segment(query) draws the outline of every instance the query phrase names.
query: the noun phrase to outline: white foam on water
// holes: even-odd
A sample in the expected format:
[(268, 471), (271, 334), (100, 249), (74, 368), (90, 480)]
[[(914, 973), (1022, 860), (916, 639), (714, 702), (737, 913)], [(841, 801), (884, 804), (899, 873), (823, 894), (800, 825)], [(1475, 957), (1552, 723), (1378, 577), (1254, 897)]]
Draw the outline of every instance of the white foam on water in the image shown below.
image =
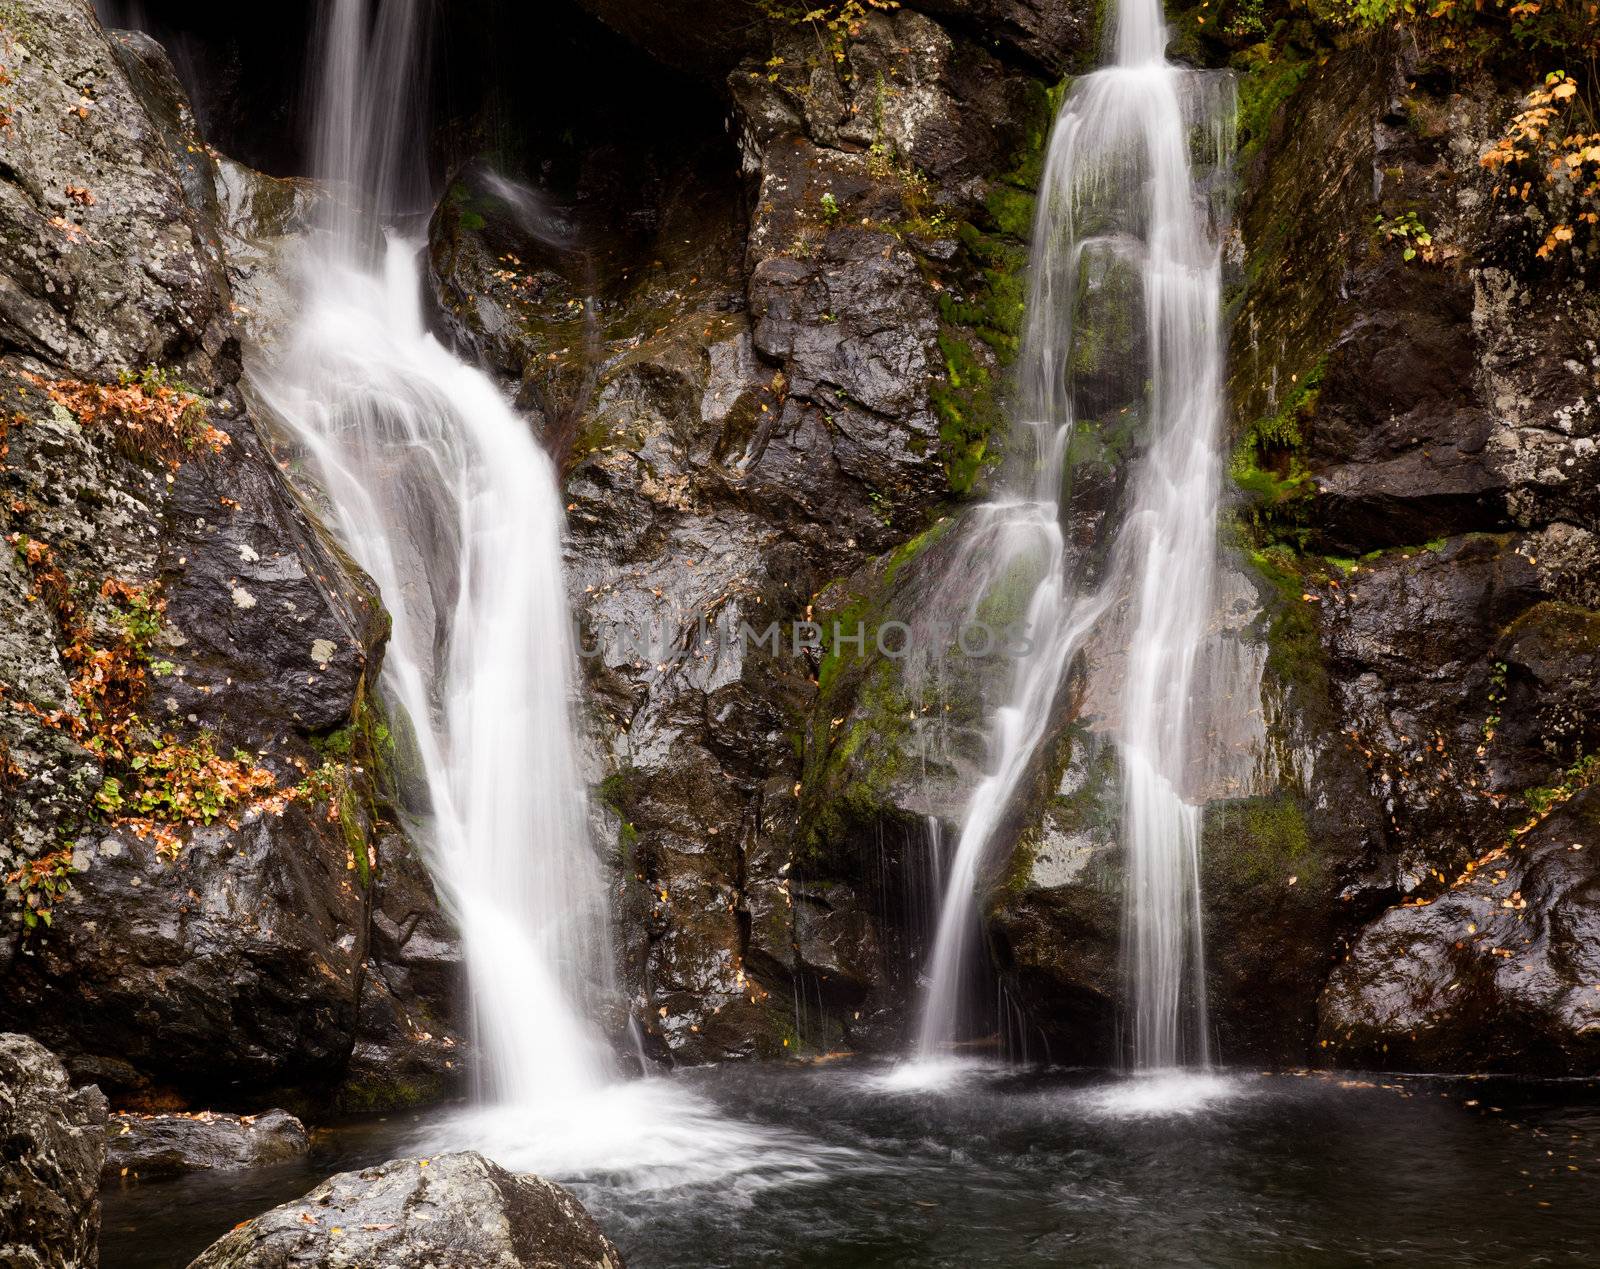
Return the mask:
[(1135, 1075), (1110, 1086), (1095, 1090), (1084, 1098), (1084, 1104), (1094, 1113), (1112, 1117), (1147, 1118), (1188, 1115), (1216, 1108), (1241, 1096), (1245, 1090), (1239, 1079), (1209, 1072), (1182, 1070), (1154, 1070)]

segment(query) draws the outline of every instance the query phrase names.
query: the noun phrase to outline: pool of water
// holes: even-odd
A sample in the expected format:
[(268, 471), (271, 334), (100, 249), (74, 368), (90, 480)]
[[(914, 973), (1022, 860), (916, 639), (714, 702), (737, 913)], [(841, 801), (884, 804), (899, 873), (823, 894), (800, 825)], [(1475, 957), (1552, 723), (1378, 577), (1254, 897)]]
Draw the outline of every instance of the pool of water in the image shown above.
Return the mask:
[(328, 1174), (404, 1155), (475, 1146), (513, 1168), (542, 1171), (574, 1188), (625, 1253), (632, 1269), (717, 1269), (760, 1265), (834, 1269), (1163, 1264), (1237, 1266), (1594, 1264), (1600, 1247), (1600, 1084), (1317, 1074), (1110, 1079), (1100, 1074), (966, 1066), (936, 1069), (843, 1063), (709, 1068), (623, 1085), (544, 1118), (461, 1110), (367, 1121), (318, 1132), (310, 1160), (280, 1167), (108, 1187), (104, 1198), (104, 1269), (177, 1267), (236, 1222), (300, 1194)]

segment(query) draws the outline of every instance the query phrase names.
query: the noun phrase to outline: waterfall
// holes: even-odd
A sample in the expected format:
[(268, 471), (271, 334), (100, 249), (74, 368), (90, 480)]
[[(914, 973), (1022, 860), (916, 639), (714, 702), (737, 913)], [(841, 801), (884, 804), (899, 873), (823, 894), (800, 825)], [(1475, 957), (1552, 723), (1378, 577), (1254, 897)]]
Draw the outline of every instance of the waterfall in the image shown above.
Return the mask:
[(570, 711), (576, 673), (560, 555), (564, 518), (554, 466), (494, 384), (427, 333), (422, 305), (422, 242), (412, 235), (430, 203), (420, 160), (430, 6), (425, 0), (328, 0), (318, 27), (320, 82), (315, 101), (317, 175), (337, 192), (306, 267), (297, 329), (275, 368), (257, 377), (256, 390), (307, 451), (331, 505), (334, 527), (352, 556), (374, 577), (394, 619), (382, 686), (425, 776), (427, 811), (416, 831), (444, 899), (461, 930), (472, 1003), (480, 1097), (499, 1105), (543, 1105), (602, 1086), (610, 1076), (605, 1048), (589, 1022), (590, 998), (609, 981), (605, 883), (588, 835)]
[[(988, 587), (1024, 568), (1039, 579), (1025, 615), (1030, 649), (1014, 666), (1006, 702), (993, 720), (991, 770), (973, 792), (948, 878), (918, 1035), (918, 1058), (932, 1060), (955, 1038), (962, 1011), (961, 980), (975, 929), (981, 870), (1009, 809), (1059, 720), (1061, 687), (1078, 653), (1093, 644), (1097, 654), (1091, 693), (1103, 703), (1120, 756), (1122, 841), (1126, 854), (1125, 951), (1132, 1000), (1129, 1042), (1135, 1068), (1151, 1070), (1209, 1062), (1199, 888), (1200, 808), (1184, 796), (1193, 756), (1192, 693), (1215, 640), (1211, 631), (1221, 473), (1220, 251), (1216, 226), (1190, 152), (1198, 137), (1214, 167), (1228, 162), (1232, 88), (1227, 77), (1183, 69), (1165, 61), (1166, 32), (1158, 0), (1119, 0), (1108, 48), (1111, 64), (1077, 81), (1055, 124), (1036, 212), (1030, 294), (1021, 356), (1010, 487), (976, 514)], [(1074, 438), (1085, 424), (1077, 368), (1080, 343), (1105, 331), (1086, 330), (1078, 307), (1093, 286), (1125, 327), (1142, 332), (1142, 384), (1124, 410), (1138, 421), (1140, 453), (1128, 463), (1115, 539), (1099, 564), (1089, 544), (1069, 540)], [(1120, 274), (1131, 280), (1121, 292), (1106, 282)]]

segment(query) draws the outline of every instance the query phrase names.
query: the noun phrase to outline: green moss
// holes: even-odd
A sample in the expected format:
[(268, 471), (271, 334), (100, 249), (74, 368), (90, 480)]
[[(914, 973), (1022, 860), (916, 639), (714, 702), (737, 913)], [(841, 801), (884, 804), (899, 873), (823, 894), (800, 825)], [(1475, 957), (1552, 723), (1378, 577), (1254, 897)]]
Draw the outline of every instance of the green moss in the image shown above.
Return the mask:
[[(874, 661), (858, 675), (841, 676), (831, 692), (825, 692), (815, 716), (806, 753), (802, 822), (807, 825), (806, 846), (814, 859), (824, 858), (831, 849), (844, 845), (853, 826), (874, 821), (903, 762), (903, 747), (912, 707), (903, 690), (898, 666), (890, 660)], [(847, 708), (848, 680), (860, 680), (849, 706), (857, 716), (847, 729), (834, 727), (830, 710)]]
[(375, 825), (395, 819), (391, 803), (397, 798), (403, 777), (398, 770), (396, 743), (383, 700), (376, 690), (363, 680), (349, 724), (312, 740), (313, 746), (324, 756), (324, 763), (301, 782), (303, 793), (329, 808), (361, 884), (368, 886), (377, 857)]
[[(869, 627), (874, 605), (865, 597), (857, 596), (842, 609), (819, 616), (816, 623), (822, 630), (821, 639), (824, 650), (818, 672), (819, 691), (825, 696), (844, 666), (851, 660), (859, 661), (865, 655), (854, 642), (855, 635), (861, 632), (868, 641), (868, 649), (873, 632)], [(836, 629), (841, 638), (835, 638)]]
[(1320, 397), (1321, 386), (1326, 370), (1326, 358), (1322, 357), (1294, 385), (1293, 389), (1273, 415), (1257, 420), (1252, 429), (1258, 448), (1263, 451), (1275, 449), (1296, 449), (1304, 443), (1304, 425), (1314, 417)]
[(0, 0), (0, 33), (26, 45), (37, 45), (37, 29), (32, 19), (21, 4), (14, 0)]
[(975, 268), (977, 282), (958, 296), (947, 290), (940, 294), (940, 346), (946, 381), (934, 385), (930, 393), (939, 419), (950, 490), (959, 495), (971, 494), (984, 468), (997, 462), (1005, 418), (995, 366), (1002, 372), (1018, 357), (1027, 298), (1026, 274), (1035, 205), (1050, 128), (1066, 88), (1066, 80), (1052, 90), (1036, 83), (1027, 137), (1013, 169), (992, 183), (980, 221), (961, 222), (954, 230)]
[(1327, 360), (1320, 357), (1298, 381), (1273, 414), (1255, 419), (1238, 443), (1230, 460), (1230, 476), (1235, 486), (1245, 495), (1244, 516), (1257, 543), (1288, 543), (1304, 551), (1310, 535), (1307, 525), (1309, 504), (1315, 493), (1314, 481), (1297, 453), (1304, 443), (1306, 427), (1316, 415)]
[(1006, 568), (979, 600), (975, 613), (976, 619), (997, 632), (1026, 618), (1029, 605), (1042, 579), (1042, 559), (1031, 555), (1018, 555), (1010, 559)]
[(1324, 699), (1327, 691), (1327, 676), (1321, 639), (1312, 604), (1302, 598), (1309, 585), (1325, 579), (1318, 574), (1315, 562), (1300, 556), (1281, 544), (1250, 552), (1247, 558), (1256, 575), (1269, 585), (1273, 601), (1267, 605), (1267, 670), (1276, 680), (1293, 690), (1310, 691), (1318, 699)]
[(456, 212), (457, 226), (465, 232), (479, 232), (486, 227), (487, 221), (483, 214), (475, 208), (473, 195), (463, 183), (458, 182), (452, 185), (446, 197), (447, 205)]
[(1245, 163), (1258, 152), (1268, 136), (1274, 119), (1297, 91), (1315, 64), (1315, 56), (1293, 43), (1277, 44), (1271, 39), (1245, 49), (1231, 60), (1237, 74), (1238, 108), (1236, 130), (1240, 161)]
[(978, 358), (967, 334), (946, 327), (939, 336), (939, 348), (944, 357), (945, 380), (931, 384), (930, 396), (940, 423), (939, 436), (944, 449), (946, 474), (951, 491), (958, 495), (970, 494), (990, 453), (991, 442), (1000, 429), (1003, 418), (992, 373)]
[(883, 575), (885, 588), (892, 588), (904, 568), (942, 538), (956, 524), (954, 519), (947, 517), (937, 522), (927, 530), (893, 551), (884, 567)]
[(421, 1108), (445, 1100), (453, 1091), (440, 1080), (424, 1078), (408, 1079), (400, 1077), (374, 1075), (369, 1078), (347, 1080), (337, 1091), (337, 1110), (349, 1114), (374, 1114)]
[(634, 869), (640, 833), (632, 820), (633, 795), (631, 789), (634, 777), (634, 769), (625, 767), (605, 777), (594, 789), (596, 799), (614, 813), (619, 821), (617, 836), (618, 858), (623, 875), (629, 875)]
[[(1075, 837), (1085, 837), (1100, 845), (1114, 845), (1121, 819), (1122, 793), (1115, 747), (1080, 721), (1069, 726), (1054, 746), (1053, 760), (1042, 773), (1032, 792), (1031, 804), (1040, 809), (1026, 817), (1028, 825), (1019, 837), (993, 900), (998, 904), (1029, 889), (1040, 842), (1047, 828)], [(1089, 884), (1103, 886), (1109, 878), (1097, 875)], [(1073, 787), (1068, 793), (1060, 792), (1065, 776)]]
[(1318, 889), (1327, 879), (1327, 864), (1315, 847), (1302, 801), (1292, 795), (1280, 793), (1268, 796), (1214, 804), (1207, 811), (1206, 833), (1209, 859), (1235, 883), (1244, 888), (1283, 885), (1293, 876), (1296, 885)]

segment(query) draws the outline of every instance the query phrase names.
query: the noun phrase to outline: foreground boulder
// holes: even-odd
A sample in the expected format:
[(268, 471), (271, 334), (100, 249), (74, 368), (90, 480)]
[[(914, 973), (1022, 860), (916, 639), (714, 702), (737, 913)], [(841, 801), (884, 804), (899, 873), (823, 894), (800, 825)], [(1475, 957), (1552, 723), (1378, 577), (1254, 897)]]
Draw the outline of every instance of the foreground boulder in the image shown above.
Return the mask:
[(97, 1264), (100, 1217), (98, 1182), (104, 1153), (105, 1099), (94, 1086), (72, 1092), (63, 1066), (37, 1042), (21, 1035), (0, 1035), (0, 1263), (11, 1269), (70, 1269)]
[(189, 1269), (316, 1269), (338, 1265), (450, 1266), (455, 1269), (624, 1269), (624, 1260), (582, 1206), (565, 1189), (536, 1176), (516, 1176), (473, 1152), (426, 1159), (398, 1159), (364, 1171), (338, 1174), (299, 1199), (280, 1206), (230, 1232), (194, 1260)]
[(309, 1152), (309, 1137), (303, 1122), (283, 1110), (273, 1110), (254, 1117), (210, 1113), (144, 1115), (124, 1112), (111, 1117), (106, 1126), (108, 1151), (103, 1172), (107, 1179), (123, 1176), (151, 1178), (205, 1170), (234, 1170), (295, 1159)]

